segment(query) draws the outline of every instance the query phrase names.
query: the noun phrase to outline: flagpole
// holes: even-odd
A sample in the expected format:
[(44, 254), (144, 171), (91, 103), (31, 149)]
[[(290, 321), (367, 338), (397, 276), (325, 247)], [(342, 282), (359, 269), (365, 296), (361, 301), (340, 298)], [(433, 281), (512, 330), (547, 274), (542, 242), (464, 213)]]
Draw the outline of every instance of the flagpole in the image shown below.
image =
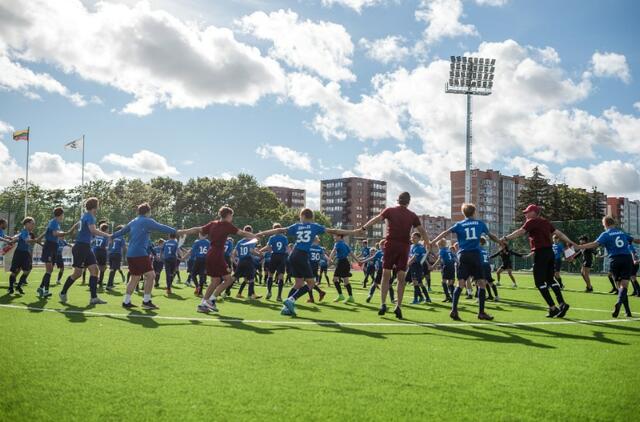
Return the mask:
[(30, 141), (30, 127), (28, 127), (27, 132), (27, 144), (26, 149), (27, 153), (26, 162), (26, 166), (25, 189), (25, 194), (24, 215), (26, 219), (28, 212), (28, 194), (29, 172), (29, 163)]
[(85, 136), (83, 133), (82, 138), (82, 173), (81, 180), (83, 195), (84, 197), (84, 179), (85, 159)]

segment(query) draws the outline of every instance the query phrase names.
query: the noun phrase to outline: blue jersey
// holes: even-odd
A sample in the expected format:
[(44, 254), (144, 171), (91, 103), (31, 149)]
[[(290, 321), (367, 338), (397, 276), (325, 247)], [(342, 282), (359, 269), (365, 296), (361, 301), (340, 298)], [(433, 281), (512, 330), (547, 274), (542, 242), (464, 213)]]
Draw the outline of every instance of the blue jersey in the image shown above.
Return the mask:
[(112, 239), (109, 249), (109, 253), (112, 254), (119, 254), (121, 255), (123, 250), (124, 244), (124, 239), (120, 237), (121, 238), (116, 238)]
[(287, 254), (288, 241), (287, 237), (281, 234), (277, 234), (270, 237), (268, 241), (268, 246), (270, 246), (272, 250), (272, 253), (277, 254)]
[(364, 259), (368, 258), (370, 255), (371, 251), (370, 247), (366, 246), (361, 249), (361, 257)]
[(456, 233), (460, 252), (471, 251), (480, 251), (480, 238), (483, 234), (487, 234), (489, 232), (487, 226), (483, 221), (468, 218), (454, 224), (451, 228), (451, 232)]
[(57, 254), (58, 256), (62, 256), (64, 248), (69, 244), (64, 240), (62, 239), (58, 239), (57, 243), (58, 245), (57, 250)]
[(343, 241), (345, 240), (339, 240), (334, 244), (334, 248), (336, 252), (336, 255), (337, 259), (347, 259), (351, 251), (350, 247)]
[(328, 267), (328, 263), (326, 255), (326, 249), (323, 247), (321, 247), (320, 264), (321, 267)]
[(316, 236), (320, 235), (325, 233), (325, 227), (316, 223), (296, 223), (287, 228), (287, 234), (296, 238), (294, 249), (296, 249), (308, 252)]
[(32, 247), (32, 245), (28, 243), (28, 241), (31, 237), (31, 235), (29, 231), (25, 228), (20, 231), (16, 248), (16, 250), (23, 251), (31, 253)]
[(264, 261), (268, 263), (271, 259), (272, 253), (268, 251), (266, 251), (264, 255)]
[(634, 257), (635, 260), (637, 257), (637, 251), (633, 243), (629, 243), (629, 250), (630, 254)]
[(195, 258), (205, 258), (210, 247), (210, 241), (207, 239), (200, 239), (193, 243), (192, 248), (192, 252), (191, 256)]
[(322, 246), (313, 244), (310, 248), (309, 253), (309, 260), (313, 263), (319, 264), (321, 260), (325, 259), (324, 256), (324, 249)]
[(426, 250), (425, 248), (422, 244), (418, 243), (416, 244), (412, 244), (410, 250), (410, 257), (414, 257), (414, 263), (422, 264), (426, 258)]
[(155, 231), (172, 234), (176, 234), (176, 229), (159, 223), (153, 219), (145, 216), (139, 216), (132, 220), (122, 229), (112, 235), (113, 238), (121, 237), (129, 233), (130, 233), (127, 253), (127, 257), (137, 257), (147, 255), (147, 246), (150, 241), (150, 232)]
[(481, 248), (480, 253), (481, 253), (482, 265), (485, 266), (490, 266), (490, 260), (488, 251), (484, 248)]
[(440, 258), (444, 266), (452, 264), (455, 264), (455, 258), (450, 248), (446, 247), (442, 247), (444, 248), (440, 248), (439, 253)]
[(262, 257), (254, 255), (252, 255), (252, 258), (255, 266), (258, 268), (260, 267), (262, 261)]
[(92, 242), (92, 248), (94, 252), (98, 250), (106, 250), (107, 246), (107, 238), (102, 236), (95, 236)]
[(553, 251), (555, 260), (561, 260), (563, 256), (564, 249), (564, 245), (561, 243), (554, 243), (552, 246)]
[(57, 242), (59, 238), (59, 237), (54, 235), (54, 232), (59, 231), (60, 231), (60, 225), (57, 219), (53, 217), (49, 222), (47, 226), (45, 236), (45, 240), (51, 242)]
[(152, 251), (153, 259), (156, 261), (160, 261), (162, 252), (162, 247), (159, 245), (157, 245), (152, 247)]
[(621, 255), (630, 255), (629, 244), (633, 241), (633, 237), (618, 228), (610, 228), (599, 235), (595, 242), (606, 248), (607, 254), (611, 257)]
[(374, 265), (376, 270), (379, 270), (382, 266), (383, 255), (383, 251), (377, 251), (374, 256), (372, 262), (373, 260)]
[(252, 250), (256, 247), (257, 243), (251, 239), (241, 239), (236, 245), (236, 250), (238, 258), (241, 259), (252, 256)]
[(164, 243), (162, 252), (165, 260), (173, 260), (177, 258), (177, 255), (178, 243), (176, 239), (169, 239)]
[(3, 229), (0, 229), (0, 237), (4, 238), (5, 237), (5, 233)]
[(225, 241), (224, 248), (224, 255), (225, 257), (229, 257), (230, 256), (234, 246), (234, 243), (232, 239), (228, 239)]
[(82, 216), (80, 220), (80, 228), (77, 234), (76, 239), (76, 243), (83, 243), (90, 244), (93, 236), (89, 228), (90, 225), (95, 225), (96, 221), (95, 217), (89, 212), (85, 212)]

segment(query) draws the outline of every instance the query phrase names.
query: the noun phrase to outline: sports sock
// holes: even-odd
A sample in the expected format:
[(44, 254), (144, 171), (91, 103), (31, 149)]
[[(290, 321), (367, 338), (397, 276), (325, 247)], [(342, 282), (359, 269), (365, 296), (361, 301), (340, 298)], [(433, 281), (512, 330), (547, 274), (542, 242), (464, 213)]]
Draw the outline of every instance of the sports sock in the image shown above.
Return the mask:
[(151, 294), (144, 294), (143, 297), (143, 302), (150, 302), (151, 300)]
[(628, 299), (628, 289), (626, 288), (622, 288), (620, 294), (619, 292), (619, 296), (622, 295), (622, 303), (624, 306), (626, 313), (629, 314), (631, 313), (629, 304)]
[(430, 297), (427, 289), (424, 285), (423, 283), (419, 283), (419, 287), (423, 294), (426, 301), (430, 301)]
[(563, 294), (562, 296), (561, 286), (556, 283), (555, 283), (551, 285), (551, 287), (556, 297), (557, 302), (560, 304), (564, 303)]
[(377, 287), (375, 283), (372, 283), (370, 288), (369, 291), (369, 296), (373, 296), (375, 292), (376, 288)]
[(108, 281), (107, 285), (109, 286), (113, 286), (114, 284), (114, 279), (116, 270), (112, 269), (109, 273)]
[(320, 286), (314, 285), (313, 290), (318, 291), (316, 292), (322, 293), (323, 291), (318, 287)]
[(100, 270), (99, 275), (99, 283), (101, 287), (103, 284), (103, 283), (105, 272), (104, 270)]
[(61, 294), (66, 294), (69, 288), (74, 284), (75, 280), (70, 277), (72, 276), (69, 276), (65, 282), (61, 291)]
[(248, 293), (250, 297), (254, 295), (255, 291), (254, 290), (254, 281), (252, 280), (250, 280), (248, 284)]
[(496, 298), (497, 297), (499, 296), (498, 294), (498, 290), (496, 285), (495, 284), (491, 284), (491, 286), (490, 286)]
[(51, 275), (51, 273), (45, 273), (44, 277), (43, 275), (43, 280), (42, 282), (44, 290), (48, 291), (49, 290)]
[(442, 282), (443, 292), (445, 294), (446, 298), (450, 298), (451, 296), (449, 290), (449, 289), (446, 282)]
[(615, 282), (611, 274), (608, 274), (608, 278), (612, 286), (612, 288), (617, 289)]
[(18, 287), (20, 287), (26, 283), (28, 275), (23, 273), (20, 277), (18, 284)]
[(394, 290), (392, 285), (390, 283), (389, 288), (389, 295), (392, 302), (394, 301), (394, 297), (395, 295)]
[(461, 295), (463, 289), (459, 287), (455, 287), (453, 291), (452, 300), (452, 309), (453, 311), (457, 311), (459, 299)]
[(486, 294), (486, 289), (484, 288), (479, 288), (478, 291), (479, 311), (479, 313), (484, 313), (485, 308)]
[(296, 291), (293, 295), (294, 296), (290, 296), (294, 301), (298, 299), (300, 297), (304, 295), (309, 292), (308, 286), (305, 283), (305, 285)]
[(640, 292), (640, 286), (637, 280), (633, 280), (632, 283), (633, 288), (634, 292), (633, 293), (635, 294)]
[(283, 287), (284, 283), (282, 279), (280, 279), (279, 281), (278, 279), (277, 288), (278, 290), (277, 297), (282, 297), (282, 295)]
[(98, 277), (96, 276), (90, 276), (89, 279), (89, 285), (91, 298), (93, 299), (97, 297), (97, 291)]
[(243, 281), (240, 286), (238, 293), (238, 295), (241, 295), (242, 294), (247, 283), (245, 282), (247, 281)]
[(550, 294), (546, 285), (540, 285), (542, 286), (538, 286), (538, 291), (539, 290), (542, 296), (550, 308), (555, 306), (555, 304)]
[(427, 278), (426, 279), (426, 287), (429, 289), (431, 289), (431, 278), (429, 277)]
[(16, 281), (16, 275), (12, 274), (10, 274), (9, 281), (10, 287), (12, 290), (14, 286)]
[(295, 293), (297, 289), (294, 287), (292, 287), (289, 291), (287, 295), (287, 298), (291, 298)]
[(339, 295), (342, 295), (342, 289), (339, 281), (334, 281), (334, 285)]
[(270, 275), (267, 279), (267, 291), (270, 295), (271, 294), (273, 282), (273, 279)]
[(351, 284), (346, 284), (345, 287), (347, 291), (347, 292), (350, 297), (353, 296), (352, 288)]
[(414, 301), (418, 301), (420, 294), (419, 288), (418, 285), (414, 285)]
[(131, 295), (127, 293), (126, 292), (124, 298), (123, 303), (127, 304), (131, 303)]
[(448, 287), (449, 295), (452, 299), (453, 298), (454, 290), (455, 288), (453, 284), (448, 284)]
[(64, 271), (62, 270), (61, 269), (58, 273), (57, 280), (57, 282), (60, 282), (61, 278), (62, 279)]

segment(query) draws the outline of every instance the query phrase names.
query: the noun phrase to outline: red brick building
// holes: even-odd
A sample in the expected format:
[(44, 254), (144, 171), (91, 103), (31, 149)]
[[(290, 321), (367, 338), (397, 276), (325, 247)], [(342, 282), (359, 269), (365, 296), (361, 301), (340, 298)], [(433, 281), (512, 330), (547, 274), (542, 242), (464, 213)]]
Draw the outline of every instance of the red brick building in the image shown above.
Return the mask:
[(303, 189), (298, 189), (283, 187), (269, 186), (268, 188), (273, 191), (276, 196), (287, 208), (300, 209), (304, 208), (306, 204), (306, 191)]

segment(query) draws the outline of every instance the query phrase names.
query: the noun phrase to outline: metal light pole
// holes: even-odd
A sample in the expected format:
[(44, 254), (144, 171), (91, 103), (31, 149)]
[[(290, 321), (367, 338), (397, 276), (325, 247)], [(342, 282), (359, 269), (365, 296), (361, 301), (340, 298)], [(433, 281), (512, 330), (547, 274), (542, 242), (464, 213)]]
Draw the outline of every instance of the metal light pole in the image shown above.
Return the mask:
[(485, 96), (490, 95), (492, 91), (495, 67), (495, 59), (471, 57), (451, 56), (449, 80), (445, 85), (445, 93), (466, 94), (467, 106), (466, 133), (465, 200), (466, 203), (471, 202), (471, 195), (472, 191), (471, 182), (472, 150), (472, 95), (481, 95)]

